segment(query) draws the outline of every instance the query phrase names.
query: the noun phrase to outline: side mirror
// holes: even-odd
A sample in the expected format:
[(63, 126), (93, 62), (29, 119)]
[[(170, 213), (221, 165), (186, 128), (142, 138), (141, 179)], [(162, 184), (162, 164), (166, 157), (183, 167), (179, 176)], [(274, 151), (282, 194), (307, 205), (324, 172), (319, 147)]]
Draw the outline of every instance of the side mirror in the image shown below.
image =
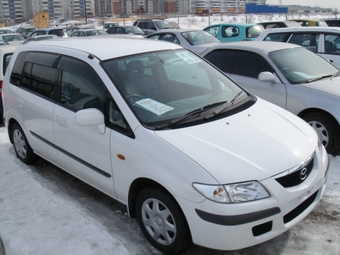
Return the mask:
[(75, 121), (77, 125), (82, 126), (97, 126), (97, 129), (99, 133), (104, 134), (105, 130), (104, 114), (100, 111), (94, 108), (91, 108), (87, 109), (79, 110), (75, 115)]
[(263, 82), (276, 82), (276, 78), (271, 72), (265, 71), (266, 72), (262, 72), (258, 75), (258, 79)]

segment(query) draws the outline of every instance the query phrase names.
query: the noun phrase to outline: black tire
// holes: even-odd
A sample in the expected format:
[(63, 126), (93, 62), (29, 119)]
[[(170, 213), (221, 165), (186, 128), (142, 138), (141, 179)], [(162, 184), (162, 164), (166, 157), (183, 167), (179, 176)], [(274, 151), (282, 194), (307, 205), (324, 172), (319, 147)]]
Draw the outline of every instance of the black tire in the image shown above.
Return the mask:
[(136, 202), (136, 213), (138, 222), (143, 233), (149, 242), (156, 248), (165, 254), (180, 254), (189, 248), (192, 244), (191, 236), (187, 222), (179, 206), (172, 196), (161, 190), (161, 189), (151, 187), (143, 190), (138, 194)]
[(314, 112), (316, 113), (311, 113), (303, 117), (303, 119), (313, 127), (316, 131), (318, 135), (320, 140), (325, 147), (326, 151), (330, 154), (335, 155), (337, 155), (339, 148), (340, 135), (338, 131), (339, 130), (339, 126), (336, 122), (326, 115), (322, 113), (318, 112)]
[(11, 131), (11, 138), (13, 142), (13, 144), (17, 157), (23, 162), (27, 164), (32, 164), (38, 161), (39, 157), (35, 154), (30, 146), (24, 133), (22, 129), (19, 124), (15, 123), (12, 128)]

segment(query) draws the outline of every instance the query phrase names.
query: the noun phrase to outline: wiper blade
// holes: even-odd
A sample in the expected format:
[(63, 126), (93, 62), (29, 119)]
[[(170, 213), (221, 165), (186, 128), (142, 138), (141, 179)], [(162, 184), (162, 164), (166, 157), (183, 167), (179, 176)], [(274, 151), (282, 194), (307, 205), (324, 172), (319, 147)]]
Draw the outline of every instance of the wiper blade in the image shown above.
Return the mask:
[(235, 101), (244, 91), (242, 89), (238, 94), (234, 95), (236, 96), (226, 104), (222, 106), (218, 109), (214, 111), (211, 115), (207, 116), (205, 116), (205, 119), (208, 119), (217, 115), (224, 111), (226, 109), (233, 105)]
[(202, 112), (207, 110), (208, 109), (215, 107), (219, 105), (227, 103), (227, 101), (220, 101), (222, 102), (218, 102), (211, 104), (206, 105), (200, 108), (194, 110), (180, 117), (173, 119), (169, 122), (163, 125), (157, 126), (156, 128), (157, 130), (172, 126), (181, 122), (186, 119), (195, 115), (197, 115), (199, 116)]
[(322, 76), (310, 79), (305, 82), (306, 83), (310, 83), (315, 81), (320, 80), (327, 78), (334, 77), (334, 75), (324, 75), (326, 76)]

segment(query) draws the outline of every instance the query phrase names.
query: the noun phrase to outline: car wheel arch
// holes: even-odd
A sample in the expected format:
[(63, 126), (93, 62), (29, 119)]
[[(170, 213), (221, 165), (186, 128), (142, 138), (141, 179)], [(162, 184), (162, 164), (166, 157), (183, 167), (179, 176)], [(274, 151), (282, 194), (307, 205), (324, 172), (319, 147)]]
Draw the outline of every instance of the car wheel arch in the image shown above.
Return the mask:
[[(136, 216), (135, 210), (136, 208), (136, 200), (138, 193), (142, 190), (147, 187), (154, 187), (160, 189), (168, 194), (173, 197), (175, 201), (176, 201), (175, 197), (163, 186), (157, 182), (148, 178), (138, 178), (131, 183), (128, 195), (128, 200), (127, 207), (130, 218), (135, 218)], [(177, 203), (179, 207), (180, 208), (181, 208), (179, 204)]]
[(302, 111), (298, 114), (296, 115), (305, 120), (308, 116), (313, 114), (315, 116), (319, 115), (328, 120), (335, 130), (336, 140), (336, 145), (329, 149), (326, 148), (328, 153), (334, 155), (336, 155), (338, 151), (340, 148), (340, 124), (332, 114), (322, 109), (314, 108), (310, 108)]

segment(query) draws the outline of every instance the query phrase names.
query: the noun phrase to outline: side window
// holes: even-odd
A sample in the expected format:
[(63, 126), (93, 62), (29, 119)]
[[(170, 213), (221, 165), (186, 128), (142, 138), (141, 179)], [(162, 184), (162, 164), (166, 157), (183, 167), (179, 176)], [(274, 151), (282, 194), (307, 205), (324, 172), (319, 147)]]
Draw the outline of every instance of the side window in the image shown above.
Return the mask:
[(265, 37), (264, 41), (270, 41), (285, 42), (286, 40), (287, 34), (285, 33), (270, 33)]
[(146, 26), (146, 22), (144, 21), (140, 21), (138, 25), (138, 27), (143, 28), (141, 29), (146, 29), (147, 27)]
[(272, 68), (262, 56), (253, 53), (241, 51), (237, 51), (234, 60), (234, 64), (232, 72), (234, 74), (254, 78), (258, 78), (259, 73), (266, 71), (272, 72), (273, 74), (274, 70)]
[(23, 70), (26, 58), (29, 53), (30, 52), (21, 52), (17, 57), (13, 67), (12, 72), (10, 78), (10, 83), (17, 86), (20, 86), (22, 75)]
[(32, 91), (45, 97), (55, 99), (55, 82), (57, 73), (57, 69), (51, 67), (45, 66), (38, 64), (27, 62), (24, 71), (22, 86)]
[(237, 37), (239, 34), (239, 29), (236, 27), (227, 26), (223, 26), (222, 31), (222, 37)]
[(152, 21), (147, 21), (146, 24), (146, 29), (151, 29), (156, 30), (156, 27)]
[(61, 94), (60, 103), (76, 111), (83, 109), (90, 108), (94, 108), (98, 109), (104, 113), (104, 105), (106, 94), (106, 90), (105, 86), (94, 70), (89, 66), (85, 63), (79, 60), (74, 59), (67, 57), (63, 57), (60, 61), (59, 67), (62, 71), (61, 82)]
[(319, 39), (319, 34), (311, 33), (313, 34), (307, 33), (300, 33), (296, 34), (293, 34), (289, 40), (289, 43), (291, 43), (303, 46), (307, 48), (309, 50), (315, 53), (317, 52), (318, 45)]
[(162, 37), (162, 39), (163, 41), (174, 42), (175, 38), (176, 38), (175, 35), (171, 34), (164, 34)]
[(231, 73), (232, 65), (234, 60), (235, 54), (235, 52), (231, 50), (215, 50), (206, 55), (204, 58), (213, 64), (221, 70), (226, 73)]
[(216, 37), (218, 34), (219, 26), (213, 26), (215, 27), (211, 27), (204, 30), (205, 31)]
[(326, 54), (330, 54), (339, 55), (340, 53), (340, 36), (338, 35), (325, 34), (325, 43), (324, 41), (325, 48), (325, 52)]

